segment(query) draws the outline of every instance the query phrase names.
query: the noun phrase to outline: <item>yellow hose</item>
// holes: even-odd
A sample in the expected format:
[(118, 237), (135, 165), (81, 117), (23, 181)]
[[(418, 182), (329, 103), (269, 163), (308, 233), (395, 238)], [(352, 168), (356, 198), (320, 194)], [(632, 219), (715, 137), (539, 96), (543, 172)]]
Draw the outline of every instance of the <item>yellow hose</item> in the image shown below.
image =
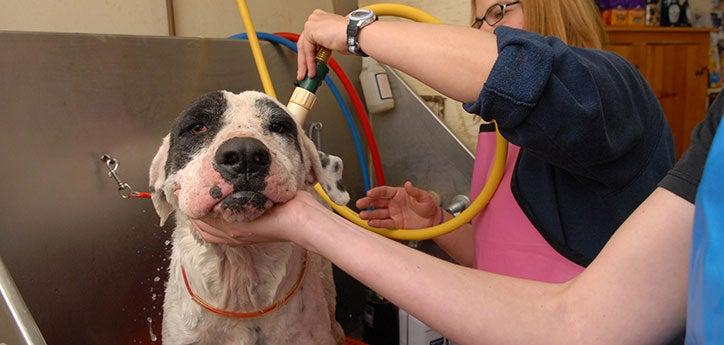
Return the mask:
[(273, 98), (277, 98), (266, 64), (257, 36), (257, 34), (251, 18), (247, 4), (245, 0), (238, 0), (236, 1), (251, 48), (252, 52), (265, 93)]
[(419, 9), (405, 5), (393, 3), (378, 3), (363, 7), (372, 11), (378, 16), (394, 16), (403, 18), (418, 22), (422, 22), (434, 24), (442, 24), (442, 22), (437, 18)]
[(448, 221), (432, 227), (417, 229), (393, 229), (377, 228), (369, 226), (367, 222), (361, 219), (357, 213), (345, 206), (341, 206), (334, 203), (326, 194), (319, 184), (315, 185), (315, 189), (328, 204), (332, 206), (334, 210), (355, 224), (368, 230), (392, 239), (401, 240), (422, 240), (431, 239), (448, 233), (453, 231), (472, 220), (477, 214), (481, 212), (495, 193), (502, 178), (505, 170), (505, 163), (507, 155), (507, 142), (497, 131), (496, 136), (496, 148), (493, 166), (484, 187), (478, 196), (469, 207), (456, 217)]
[[(468, 208), (455, 218), (436, 226), (420, 229), (387, 229), (371, 227), (366, 221), (362, 220), (356, 212), (345, 206), (335, 204), (318, 183), (314, 187), (315, 191), (337, 212), (353, 223), (368, 230), (392, 239), (401, 240), (426, 240), (446, 234), (469, 222), (483, 210), (495, 193), (502, 179), (505, 169), (507, 154), (507, 143), (498, 131), (496, 135), (496, 148), (493, 165), (485, 185), (480, 193)], [(406, 5), (387, 3), (381, 3), (366, 6), (378, 16), (395, 16), (421, 22), (440, 24), (440, 20), (423, 11)], [(247, 9), (245, 0), (237, 0), (251, 45), (257, 67), (262, 78), (266, 93), (275, 97), (268, 71), (264, 62), (254, 28)], [(263, 80), (268, 80), (268, 89)]]

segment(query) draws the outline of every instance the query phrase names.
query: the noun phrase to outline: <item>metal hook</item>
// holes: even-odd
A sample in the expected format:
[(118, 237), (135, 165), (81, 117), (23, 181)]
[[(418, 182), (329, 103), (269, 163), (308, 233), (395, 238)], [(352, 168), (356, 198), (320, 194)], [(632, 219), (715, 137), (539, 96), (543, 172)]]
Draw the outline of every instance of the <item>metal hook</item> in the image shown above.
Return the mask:
[(309, 136), (312, 141), (315, 145), (316, 148), (319, 152), (321, 149), (321, 129), (323, 128), (323, 124), (320, 122), (314, 122), (312, 123), (311, 123), (308, 130)]
[(109, 171), (108, 176), (114, 179), (118, 186), (118, 192), (121, 197), (125, 199), (136, 193), (129, 184), (122, 181), (118, 175), (117, 172), (119, 165), (118, 161), (107, 154), (103, 154), (101, 159), (105, 164)]

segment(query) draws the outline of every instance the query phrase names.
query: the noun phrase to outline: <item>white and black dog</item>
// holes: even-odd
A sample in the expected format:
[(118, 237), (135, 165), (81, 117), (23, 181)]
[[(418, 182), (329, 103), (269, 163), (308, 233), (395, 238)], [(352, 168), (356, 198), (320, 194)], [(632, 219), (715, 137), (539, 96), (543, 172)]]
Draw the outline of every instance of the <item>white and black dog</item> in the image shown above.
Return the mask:
[[(341, 328), (334, 318), (335, 294), (331, 266), (328, 261), (292, 243), (274, 243), (239, 246), (216, 245), (204, 242), (189, 221), (211, 214), (230, 222), (252, 221), (277, 204), (291, 200), (299, 190), (310, 190), (314, 182), (320, 182), (335, 202), (346, 205), (350, 197), (341, 185), (342, 163), (339, 158), (318, 153), (314, 145), (292, 118), (284, 106), (262, 93), (251, 91), (236, 94), (224, 91), (207, 93), (195, 101), (179, 116), (170, 132), (164, 139), (150, 167), (150, 182), (153, 204), (163, 223), (176, 210), (176, 225), (165, 295), (162, 334), (165, 344), (336, 344), (344, 342)], [(249, 313), (262, 310), (279, 303), (278, 308), (262, 316), (246, 318), (226, 317), (210, 311), (209, 306), (226, 312)]]

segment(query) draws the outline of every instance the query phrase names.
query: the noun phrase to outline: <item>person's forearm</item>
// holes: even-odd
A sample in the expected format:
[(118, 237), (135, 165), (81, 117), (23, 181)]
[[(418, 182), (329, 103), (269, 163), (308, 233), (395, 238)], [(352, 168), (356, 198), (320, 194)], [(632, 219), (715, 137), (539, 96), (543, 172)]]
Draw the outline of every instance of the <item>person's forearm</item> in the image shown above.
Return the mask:
[(404, 22), (377, 21), (361, 30), (359, 38), (361, 48), (370, 56), (381, 62), (401, 70), (450, 98), (464, 102), (475, 101), (497, 58), (497, 43), (494, 35), (483, 31), (465, 27)]
[(440, 260), (354, 226), (318, 205), (310, 206), (290, 239), (326, 257), (342, 269), (435, 329), (459, 343), (474, 344), (637, 344), (662, 342), (683, 328), (686, 308), (686, 288), (693, 209), (693, 205), (666, 190), (657, 189), (621, 227), (594, 262), (578, 277), (566, 284), (550, 284), (507, 277), (467, 268)]
[(560, 315), (556, 297), (563, 287), (500, 276), (467, 268), (440, 260), (369, 232), (360, 229), (320, 208), (312, 207), (315, 211), (306, 212), (299, 228), (294, 231), (294, 241), (328, 258), (336, 265), (385, 297), (432, 327), (459, 343), (523, 344), (535, 339), (539, 340), (545, 335), (550, 333), (550, 327)]
[(658, 188), (627, 220), (618, 230), (591, 265), (571, 283), (565, 294), (566, 323), (572, 333), (587, 338), (585, 343), (608, 344), (652, 344), (665, 343), (683, 330), (686, 316), (686, 298), (689, 258), (691, 243), (691, 230), (693, 226), (694, 205), (664, 189)]
[[(434, 238), (434, 242), (457, 262), (461, 265), (468, 267), (473, 267), (475, 261), (474, 230), (471, 224), (466, 224), (450, 233)], [(444, 221), (449, 221), (453, 216), (444, 211)]]

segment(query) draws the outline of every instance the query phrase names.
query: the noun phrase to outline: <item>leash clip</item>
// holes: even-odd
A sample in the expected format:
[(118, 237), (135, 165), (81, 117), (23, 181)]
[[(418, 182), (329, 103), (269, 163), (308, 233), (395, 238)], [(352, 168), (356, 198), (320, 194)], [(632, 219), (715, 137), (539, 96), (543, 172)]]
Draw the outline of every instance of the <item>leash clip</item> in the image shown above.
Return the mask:
[(143, 193), (134, 191), (132, 187), (127, 183), (123, 182), (120, 178), (117, 173), (119, 165), (118, 161), (114, 158), (104, 153), (101, 158), (101, 159), (105, 164), (109, 171), (108, 174), (109, 177), (114, 179), (118, 186), (118, 193), (121, 197), (125, 199), (132, 198), (148, 198), (151, 196), (147, 193)]

